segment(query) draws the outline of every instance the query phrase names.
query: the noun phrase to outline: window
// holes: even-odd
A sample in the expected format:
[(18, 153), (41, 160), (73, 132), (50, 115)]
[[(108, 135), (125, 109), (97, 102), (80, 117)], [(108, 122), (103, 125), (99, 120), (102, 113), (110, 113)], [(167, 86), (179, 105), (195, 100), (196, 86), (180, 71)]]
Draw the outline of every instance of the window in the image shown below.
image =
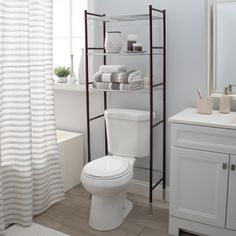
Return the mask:
[(79, 63), (81, 55), (81, 50), (84, 46), (84, 10), (87, 9), (87, 0), (53, 0), (53, 67), (60, 66), (70, 66), (70, 55), (73, 54), (74, 56), (74, 70), (77, 77), (78, 77), (78, 73)]

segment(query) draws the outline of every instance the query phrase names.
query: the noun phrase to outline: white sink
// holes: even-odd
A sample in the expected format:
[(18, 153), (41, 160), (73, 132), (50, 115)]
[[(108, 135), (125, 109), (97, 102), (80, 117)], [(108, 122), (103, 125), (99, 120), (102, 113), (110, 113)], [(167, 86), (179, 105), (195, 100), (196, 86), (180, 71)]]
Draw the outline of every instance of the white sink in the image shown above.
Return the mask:
[(215, 115), (209, 116), (209, 120), (210, 120), (215, 123), (220, 124), (229, 124), (236, 123), (236, 118), (235, 114), (231, 113), (227, 114), (217, 113), (213, 114)]

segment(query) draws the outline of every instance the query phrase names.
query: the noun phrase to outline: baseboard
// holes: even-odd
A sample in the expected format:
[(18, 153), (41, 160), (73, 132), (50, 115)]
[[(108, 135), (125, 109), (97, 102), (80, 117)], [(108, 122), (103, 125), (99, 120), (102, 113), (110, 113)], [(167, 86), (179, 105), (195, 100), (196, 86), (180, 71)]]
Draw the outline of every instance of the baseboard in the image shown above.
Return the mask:
[[(132, 181), (128, 188), (128, 192), (143, 196), (148, 198), (149, 196), (149, 185), (148, 183), (136, 180), (132, 180)], [(153, 191), (153, 199), (156, 200), (162, 200), (169, 201), (169, 190), (168, 186), (164, 191), (161, 185), (159, 186), (157, 186)]]

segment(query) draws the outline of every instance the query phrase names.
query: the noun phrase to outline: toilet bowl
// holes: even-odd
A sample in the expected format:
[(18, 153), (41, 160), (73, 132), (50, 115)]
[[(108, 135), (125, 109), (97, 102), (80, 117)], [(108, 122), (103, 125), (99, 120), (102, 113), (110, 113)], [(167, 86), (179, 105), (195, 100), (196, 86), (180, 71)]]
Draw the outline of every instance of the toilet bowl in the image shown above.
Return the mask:
[(121, 109), (109, 109), (105, 111), (106, 128), (108, 143), (108, 151), (110, 155), (99, 158), (88, 163), (84, 167), (81, 176), (81, 182), (87, 191), (92, 194), (92, 198), (90, 211), (89, 224), (93, 229), (104, 231), (113, 229), (119, 226), (132, 209), (133, 205), (131, 201), (127, 200), (127, 188), (133, 177), (133, 166), (136, 159), (146, 157), (149, 155), (149, 139), (150, 113), (146, 111)]
[(92, 201), (90, 214), (89, 221), (89, 225), (93, 228), (97, 230), (109, 230), (113, 229), (117, 227), (122, 223), (124, 219), (132, 209), (133, 204), (127, 200), (127, 194), (126, 194), (128, 185), (133, 177), (133, 163), (132, 159), (124, 158), (116, 156), (105, 156), (87, 164), (83, 169), (81, 177), (81, 181), (83, 185), (88, 192), (92, 194)]

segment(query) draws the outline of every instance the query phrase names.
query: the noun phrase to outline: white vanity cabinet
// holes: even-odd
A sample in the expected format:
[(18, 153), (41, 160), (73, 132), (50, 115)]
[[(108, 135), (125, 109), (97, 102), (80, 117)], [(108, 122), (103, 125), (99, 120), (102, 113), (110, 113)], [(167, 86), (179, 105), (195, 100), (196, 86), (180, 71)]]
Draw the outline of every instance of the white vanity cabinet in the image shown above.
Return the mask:
[(214, 111), (213, 115), (201, 115), (196, 113), (195, 109), (187, 109), (171, 118), (171, 158), (170, 181), (170, 201), (169, 234), (177, 236), (181, 229), (205, 235), (218, 236), (236, 236), (236, 123), (227, 121), (234, 121), (234, 114), (236, 118), (236, 113), (232, 113), (227, 116)]

